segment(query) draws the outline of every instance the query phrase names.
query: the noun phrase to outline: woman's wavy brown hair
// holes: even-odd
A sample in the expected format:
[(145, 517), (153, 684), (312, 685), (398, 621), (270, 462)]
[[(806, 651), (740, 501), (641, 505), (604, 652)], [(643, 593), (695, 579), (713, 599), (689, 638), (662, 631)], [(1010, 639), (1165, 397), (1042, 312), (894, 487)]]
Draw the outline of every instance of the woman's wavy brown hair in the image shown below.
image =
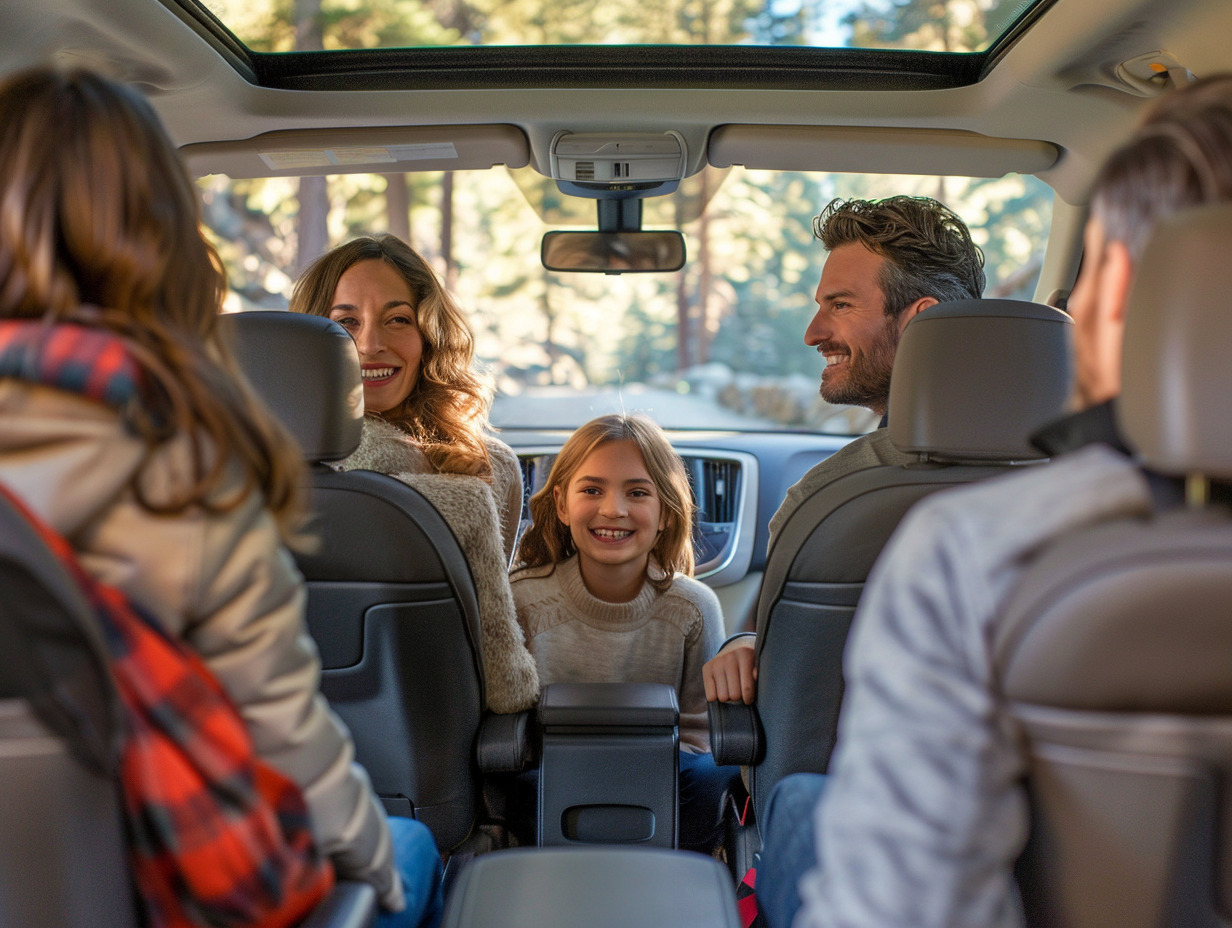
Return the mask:
[(400, 427), (418, 443), (429, 461), (438, 471), (491, 477), (491, 464), (485, 441), (493, 392), (492, 381), (474, 367), (474, 338), (462, 312), (430, 265), (409, 245), (393, 234), (361, 237), (335, 247), (314, 261), (296, 282), (290, 304), (292, 311), (328, 317), (340, 277), (353, 265), (366, 260), (382, 260), (404, 278), (414, 298), (414, 313), (423, 341), (420, 371), (415, 386), (397, 409), (376, 415)]
[(610, 414), (594, 419), (577, 429), (564, 444), (552, 464), (545, 485), (528, 501), (532, 524), (526, 531), (518, 548), (517, 571), (563, 562), (577, 552), (570, 529), (559, 520), (555, 499), (555, 488), (566, 489), (585, 461), (596, 448), (611, 442), (628, 441), (638, 448), (661, 502), (666, 524), (652, 548), (651, 557), (665, 573), (663, 577), (651, 577), (651, 582), (661, 590), (669, 587), (676, 572), (691, 577), (694, 571), (692, 536), (695, 507), (684, 464), (657, 423), (643, 415)]
[[(152, 107), (135, 91), (88, 71), (37, 68), (15, 73), (0, 85), (0, 318), (40, 319), (50, 324), (69, 321), (111, 331), (126, 341), (144, 374), (147, 407), (125, 419), (127, 427), (147, 442), (146, 462), (161, 444), (184, 435), (192, 445), (193, 477), (167, 497), (153, 502), (142, 492), (144, 465), (135, 474), (132, 488), (147, 511), (176, 514), (196, 505), (218, 513), (240, 504), (253, 489), (261, 491), (286, 540), (293, 540), (301, 521), (300, 479), (302, 464), (296, 445), (241, 378), (218, 334), (218, 315), (227, 284), (217, 254), (201, 233), (199, 196)], [(239, 458), (246, 478), (235, 493), (219, 494), (230, 461)]]

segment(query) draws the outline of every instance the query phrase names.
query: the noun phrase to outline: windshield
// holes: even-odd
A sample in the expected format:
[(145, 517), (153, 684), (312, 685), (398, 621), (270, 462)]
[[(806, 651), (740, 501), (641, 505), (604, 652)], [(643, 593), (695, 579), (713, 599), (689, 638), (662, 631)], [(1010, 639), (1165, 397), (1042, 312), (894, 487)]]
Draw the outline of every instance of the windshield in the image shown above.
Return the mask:
[[(595, 227), (594, 202), (561, 196), (552, 182), (527, 169), (448, 173), (234, 181), (216, 176), (202, 179), (207, 221), (231, 278), (229, 309), (285, 307), (297, 269), (327, 248), (356, 235), (389, 230), (407, 239), (437, 267), (471, 319), (478, 355), (494, 377), (499, 391), (492, 418), (497, 427), (572, 428), (605, 411), (645, 410), (668, 428), (785, 429), (856, 435), (876, 426), (868, 410), (830, 406), (817, 395), (823, 359), (803, 343), (803, 333), (816, 308), (813, 298), (826, 254), (812, 234), (812, 219), (834, 197), (878, 197), (904, 193), (938, 197), (967, 221), (987, 260), (987, 296), (1032, 298), (1051, 218), (1052, 190), (1031, 176), (988, 179), (706, 169), (673, 195), (645, 201), (644, 228), (678, 229), (684, 233), (689, 258), (680, 272), (619, 275), (552, 273), (539, 264), (540, 237), (552, 229)], [(324, 215), (302, 216), (299, 198)]]

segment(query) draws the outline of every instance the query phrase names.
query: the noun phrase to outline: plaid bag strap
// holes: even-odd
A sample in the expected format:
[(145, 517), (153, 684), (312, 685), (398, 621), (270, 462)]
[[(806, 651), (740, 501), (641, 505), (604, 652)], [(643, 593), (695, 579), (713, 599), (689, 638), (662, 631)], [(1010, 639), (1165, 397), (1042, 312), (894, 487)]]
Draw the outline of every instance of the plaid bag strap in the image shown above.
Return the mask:
[(14, 495), (0, 484), (0, 491), (28, 520), (75, 581), (92, 607), (110, 651), (112, 672), (125, 714), (126, 733), (120, 758), (120, 778), (132, 871), (150, 928), (292, 928), (321, 901), (332, 886), (333, 870), (315, 849), (304, 799), (295, 783), (257, 758), (243, 718), (199, 657), (138, 610), (120, 590), (97, 581), (83, 569), (67, 540), (35, 515)]

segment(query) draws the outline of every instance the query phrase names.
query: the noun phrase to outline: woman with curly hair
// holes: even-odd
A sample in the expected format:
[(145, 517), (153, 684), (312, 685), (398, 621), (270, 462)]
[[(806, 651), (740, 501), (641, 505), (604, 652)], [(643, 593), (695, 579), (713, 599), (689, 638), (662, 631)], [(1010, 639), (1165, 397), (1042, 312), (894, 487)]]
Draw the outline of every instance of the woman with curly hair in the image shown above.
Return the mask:
[(480, 476), (490, 484), (500, 518), (506, 559), (510, 558), (517, 535), (522, 507), (521, 473), (515, 453), (489, 432), (488, 416), (493, 390), (489, 379), (474, 368), (474, 339), (461, 311), (429, 264), (405, 242), (390, 233), (375, 237), (365, 236), (333, 248), (311, 264), (295, 285), (290, 304), (291, 311), (325, 316), (339, 322), (354, 338), (360, 355), (366, 415), (363, 441), (355, 453), (340, 465), (345, 469), (366, 469), (389, 473), (447, 473)]

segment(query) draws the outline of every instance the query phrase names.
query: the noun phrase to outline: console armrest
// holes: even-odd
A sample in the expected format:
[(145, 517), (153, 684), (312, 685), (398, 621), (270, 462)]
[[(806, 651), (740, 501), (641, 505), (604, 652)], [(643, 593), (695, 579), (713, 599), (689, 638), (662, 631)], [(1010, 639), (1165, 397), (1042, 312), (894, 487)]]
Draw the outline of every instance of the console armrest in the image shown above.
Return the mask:
[(485, 774), (508, 773), (520, 773), (534, 763), (537, 758), (537, 739), (534, 735), (532, 711), (526, 710), (518, 713), (508, 714), (484, 713), (476, 740), (476, 756), (480, 771)]
[(538, 707), (538, 720), (544, 726), (674, 727), (678, 723), (679, 709), (674, 688), (668, 684), (646, 683), (553, 683), (544, 688)]
[(708, 713), (711, 748), (716, 765), (753, 766), (761, 762), (765, 754), (765, 735), (756, 706), (737, 702), (716, 702), (708, 702)]
[(730, 874), (721, 863), (705, 855), (642, 847), (570, 848), (517, 848), (479, 856), (459, 873), (445, 908), (442, 928), (507, 928), (512, 925), (533, 925), (539, 928), (576, 928), (580, 926), (637, 926), (641, 928), (679, 928), (684, 925), (711, 928), (739, 928), (740, 921)]
[(297, 928), (370, 928), (375, 922), (377, 911), (377, 903), (374, 889), (369, 884), (353, 881), (339, 881), (323, 902), (300, 924)]

